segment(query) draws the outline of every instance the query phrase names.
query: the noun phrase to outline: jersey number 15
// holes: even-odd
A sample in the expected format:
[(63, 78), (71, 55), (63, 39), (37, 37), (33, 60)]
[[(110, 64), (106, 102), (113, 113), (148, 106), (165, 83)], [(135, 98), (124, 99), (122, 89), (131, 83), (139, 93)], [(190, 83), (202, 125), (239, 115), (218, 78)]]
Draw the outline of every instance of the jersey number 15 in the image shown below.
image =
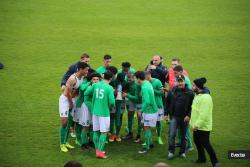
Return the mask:
[(104, 97), (104, 89), (96, 89), (96, 98), (99, 99), (103, 99)]

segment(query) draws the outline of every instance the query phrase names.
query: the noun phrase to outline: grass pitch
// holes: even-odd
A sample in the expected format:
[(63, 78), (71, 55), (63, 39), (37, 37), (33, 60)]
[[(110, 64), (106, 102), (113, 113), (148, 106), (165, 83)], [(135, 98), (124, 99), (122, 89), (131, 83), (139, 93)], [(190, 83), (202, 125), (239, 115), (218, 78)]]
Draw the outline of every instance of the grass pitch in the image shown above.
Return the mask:
[[(198, 1), (192, 0), (180, 1), (160, 0), (136, 1), (130, 0), (124, 1), (106, 0), (42, 0), (0, 0), (0, 62), (4, 63), (5, 69), (0, 71), (0, 115), (1, 119), (0, 132), (0, 166), (23, 166), (27, 167), (40, 166), (62, 166), (66, 161), (74, 159), (80, 161), (87, 167), (132, 167), (137, 166), (150, 167), (157, 162), (161, 161), (169, 163), (171, 167), (192, 167), (190, 160), (195, 159), (197, 155), (196, 149), (187, 154), (187, 160), (176, 159), (167, 161), (167, 124), (164, 125), (164, 146), (157, 146), (145, 156), (137, 154), (140, 146), (129, 142), (125, 142), (105, 145), (110, 158), (103, 160), (96, 159), (93, 151), (88, 153), (77, 148), (65, 154), (61, 153), (59, 149), (59, 126), (58, 99), (60, 95), (60, 81), (68, 66), (77, 61), (81, 53), (86, 52), (91, 55), (91, 66), (96, 68), (102, 64), (102, 56), (107, 53), (113, 55), (113, 64), (119, 67), (122, 61), (130, 61), (135, 69), (143, 69), (148, 63), (153, 54), (158, 53), (164, 56), (164, 64), (170, 67), (170, 61), (173, 56), (181, 57), (183, 65), (193, 79), (200, 76), (206, 76), (211, 90), (214, 102), (213, 119), (213, 131), (211, 135), (211, 140), (222, 166), (227, 167), (245, 167), (250, 166), (250, 160), (228, 160), (227, 155), (228, 150), (250, 149), (249, 121), (250, 113), (249, 92), (250, 40), (250, 14), (249, 9), (250, 1), (246, 0), (231, 1), (225, 0), (208, 0)], [(122, 135), (125, 133), (125, 117)], [(210, 162), (202, 166), (210, 166)]]

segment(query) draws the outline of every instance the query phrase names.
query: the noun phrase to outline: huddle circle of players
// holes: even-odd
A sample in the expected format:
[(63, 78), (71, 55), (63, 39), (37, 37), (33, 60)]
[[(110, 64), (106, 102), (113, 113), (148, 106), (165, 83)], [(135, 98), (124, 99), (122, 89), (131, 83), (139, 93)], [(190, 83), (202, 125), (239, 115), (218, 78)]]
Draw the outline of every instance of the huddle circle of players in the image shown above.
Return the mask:
[[(76, 140), (76, 144), (80, 146), (84, 149), (90, 149), (90, 147), (94, 147), (96, 151), (96, 158), (107, 158), (104, 148), (107, 141), (111, 142), (125, 140), (130, 140), (134, 139), (134, 143), (140, 143), (142, 139), (141, 136), (143, 130), (144, 137), (142, 150), (137, 153), (145, 153), (154, 147), (152, 137), (152, 128), (156, 127), (157, 142), (162, 146), (163, 142), (161, 138), (162, 124), (164, 117), (164, 103), (165, 93), (176, 85), (176, 76), (182, 77), (187, 74), (179, 64), (179, 59), (172, 59), (172, 67), (176, 66), (175, 71), (171, 67), (167, 72), (166, 68), (158, 73), (164, 75), (162, 80), (151, 77), (152, 71), (157, 72), (153, 61), (161, 65), (161, 57), (156, 55), (144, 71), (136, 71), (129, 62), (122, 62), (122, 69), (118, 69), (111, 65), (111, 55), (104, 55), (104, 65), (95, 70), (90, 67), (89, 62), (90, 58), (88, 54), (83, 54), (79, 62), (71, 66), (64, 76), (61, 84), (62, 88), (62, 94), (59, 99), (59, 112), (61, 121), (60, 134), (60, 148), (63, 153), (75, 147), (66, 142), (72, 128), (74, 128)], [(124, 111), (127, 111), (128, 117), (127, 135), (121, 137), (120, 132), (122, 124), (122, 118)], [(134, 138), (133, 132), (134, 116), (136, 112), (138, 124), (136, 137)], [(186, 84), (191, 87), (190, 79), (185, 77)], [(165, 81), (168, 81), (168, 89), (165, 88)], [(192, 141), (187, 142), (192, 144)]]

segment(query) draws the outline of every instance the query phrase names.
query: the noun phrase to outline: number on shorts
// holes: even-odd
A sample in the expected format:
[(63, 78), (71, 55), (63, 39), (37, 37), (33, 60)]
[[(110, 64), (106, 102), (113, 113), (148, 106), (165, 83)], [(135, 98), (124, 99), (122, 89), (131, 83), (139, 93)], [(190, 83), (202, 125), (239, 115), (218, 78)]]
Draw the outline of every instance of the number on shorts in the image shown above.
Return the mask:
[(103, 99), (104, 97), (104, 89), (96, 89), (96, 98), (99, 99)]

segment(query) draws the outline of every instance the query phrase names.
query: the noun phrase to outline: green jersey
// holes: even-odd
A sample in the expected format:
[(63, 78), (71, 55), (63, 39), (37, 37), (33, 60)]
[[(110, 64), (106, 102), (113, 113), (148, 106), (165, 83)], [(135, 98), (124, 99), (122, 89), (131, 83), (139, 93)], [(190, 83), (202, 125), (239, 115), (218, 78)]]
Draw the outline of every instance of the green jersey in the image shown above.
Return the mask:
[(142, 107), (141, 111), (144, 113), (148, 113), (149, 114), (158, 112), (158, 109), (155, 101), (154, 92), (153, 88), (150, 82), (146, 80), (141, 86), (142, 100)]
[[(136, 71), (134, 68), (130, 68), (128, 72), (133, 73), (137, 72)], [(119, 69), (118, 72), (118, 74), (123, 72), (122, 69)]]
[(88, 80), (84, 80), (80, 86), (79, 89), (79, 94), (76, 101), (76, 108), (80, 108), (82, 104), (85, 100), (84, 99), (84, 92), (86, 89), (90, 84), (91, 83), (86, 81)]
[[(137, 72), (136, 71), (134, 68), (130, 68), (128, 72), (133, 73)], [(119, 74), (123, 72), (122, 69), (119, 69), (118, 71), (118, 75)], [(127, 75), (125, 75), (125, 79), (127, 82)]]
[(103, 81), (102, 81), (92, 85), (91, 88), (87, 89), (84, 94), (85, 95), (87, 96), (92, 95), (92, 111), (93, 115), (104, 117), (109, 117), (110, 115), (110, 111), (109, 109), (110, 107), (115, 105), (115, 101), (113, 88), (107, 83)]
[(156, 103), (158, 108), (163, 108), (163, 103), (162, 98), (164, 94), (162, 90), (161, 89), (163, 86), (160, 80), (155, 78), (152, 78), (151, 84), (152, 84), (154, 90), (155, 100)]
[[(86, 96), (85, 94), (84, 99), (84, 101), (86, 105), (91, 113), (92, 114), (93, 114), (92, 111), (92, 99), (93, 95), (90, 95)], [(89, 85), (86, 89), (86, 91), (92, 87), (92, 85)]]
[(103, 74), (106, 72), (106, 68), (103, 66), (102, 66), (98, 68), (97, 67), (96, 72), (102, 75)]
[(140, 86), (138, 86), (135, 82), (135, 81), (131, 83), (127, 83), (128, 90), (127, 97), (127, 98), (133, 102), (134, 103), (141, 104), (141, 97), (139, 95), (140, 90)]

